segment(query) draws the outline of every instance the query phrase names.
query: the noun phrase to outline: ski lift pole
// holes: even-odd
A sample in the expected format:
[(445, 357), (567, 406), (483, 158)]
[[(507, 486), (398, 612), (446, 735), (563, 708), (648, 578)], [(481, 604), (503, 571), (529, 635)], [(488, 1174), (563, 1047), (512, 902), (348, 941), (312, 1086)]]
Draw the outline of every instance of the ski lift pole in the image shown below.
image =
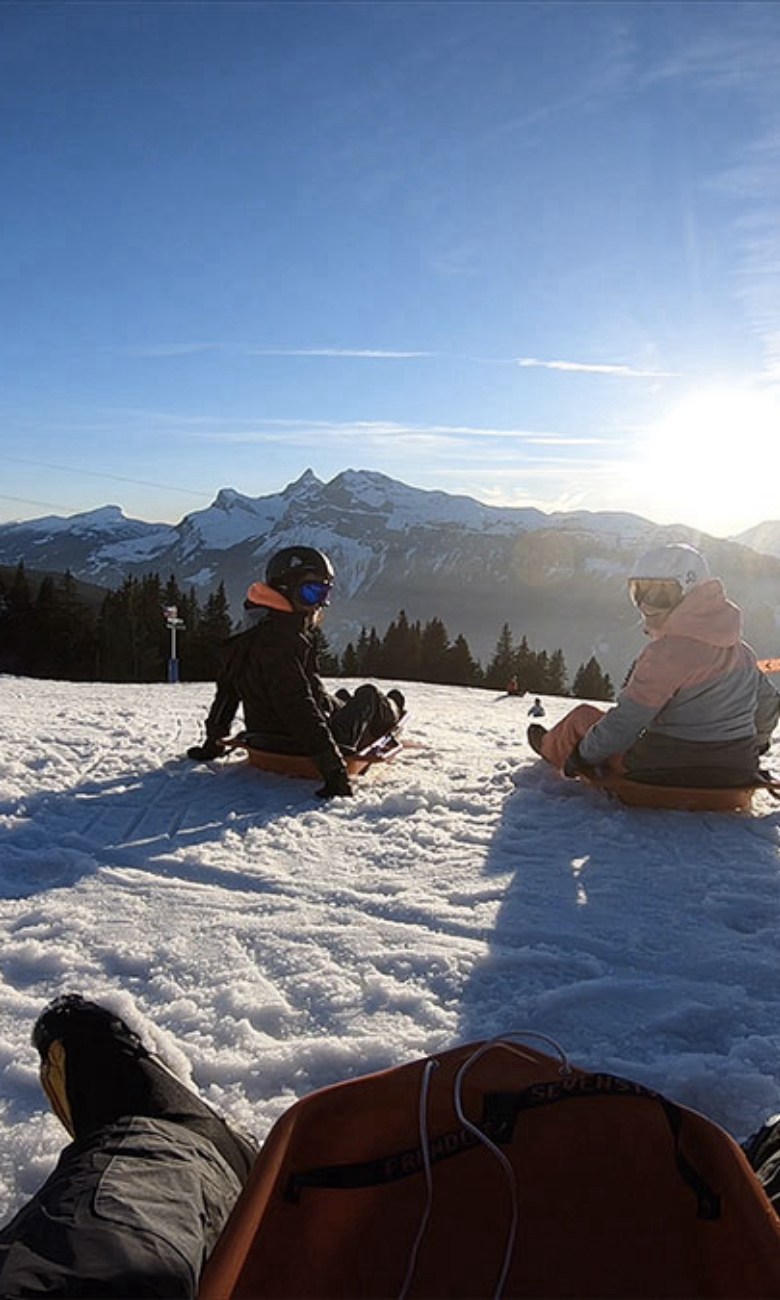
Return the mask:
[(166, 625), (170, 631), (171, 638), (170, 643), (170, 655), (168, 661), (167, 681), (172, 684), (179, 682), (179, 664), (177, 656), (177, 644), (176, 639), (177, 629), (185, 627), (184, 621), (178, 617), (178, 607), (170, 606), (163, 609), (166, 621)]

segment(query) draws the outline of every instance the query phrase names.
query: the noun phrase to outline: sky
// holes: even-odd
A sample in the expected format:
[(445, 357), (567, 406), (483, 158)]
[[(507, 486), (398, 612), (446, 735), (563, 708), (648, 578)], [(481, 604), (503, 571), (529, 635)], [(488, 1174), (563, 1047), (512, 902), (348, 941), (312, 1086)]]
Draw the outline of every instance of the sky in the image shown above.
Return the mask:
[[(314, 783), (260, 772), (241, 759), (195, 766), (181, 754), (200, 735), (212, 689), (209, 685), (65, 683), (2, 676), (0, 680), (0, 951), (0, 1223), (39, 1187), (67, 1138), (41, 1094), (30, 1033), (35, 1018), (54, 995), (75, 990), (115, 1008), (203, 1096), (259, 1140), (296, 1098), (327, 1085), (479, 1039), (524, 1030), (553, 1037), (575, 1065), (616, 1072), (662, 1091), (744, 1137), (780, 1107), (780, 806), (761, 792), (751, 814), (659, 812), (627, 808), (543, 765), (524, 740), (529, 700), (498, 699), (489, 691), (407, 683), (407, 747), (397, 759), (359, 781), (356, 796), (322, 805), (313, 795)], [(572, 702), (548, 697), (546, 723), (556, 721)], [(767, 759), (780, 768), (780, 738)]]
[(415, 486), (469, 494), (487, 503), (559, 509), (622, 509), (728, 536), (777, 516), (780, 463), (780, 5), (759, 0), (475, 2), (286, 0), (282, 3), (6, 0), (0, 7), (0, 212), (0, 522), (120, 504), (130, 516), (174, 523), (228, 486), (254, 497), (279, 490), (309, 466), (324, 480), (347, 468), (378, 470)]

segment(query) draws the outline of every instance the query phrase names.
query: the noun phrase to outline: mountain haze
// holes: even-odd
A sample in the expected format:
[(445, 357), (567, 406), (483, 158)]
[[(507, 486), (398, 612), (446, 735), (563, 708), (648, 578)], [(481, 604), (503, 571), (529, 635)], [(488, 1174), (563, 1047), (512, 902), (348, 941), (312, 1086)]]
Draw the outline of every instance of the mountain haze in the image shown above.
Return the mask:
[(309, 470), (278, 493), (253, 499), (225, 487), (207, 509), (190, 513), (176, 526), (127, 519), (116, 505), (65, 519), (54, 517), (0, 526), (0, 564), (18, 562), (71, 572), (80, 579), (115, 587), (126, 577), (154, 570), (204, 594), (222, 580), (237, 615), (247, 586), (263, 573), (268, 556), (282, 546), (304, 543), (325, 549), (333, 559), (339, 579), (326, 626), (331, 641), (341, 649), (365, 625), (382, 630), (402, 607), (412, 620), (441, 617), (452, 635), (463, 632), (475, 653), (486, 660), (505, 621), (535, 649), (563, 649), (570, 672), (593, 654), (618, 682), (643, 642), (635, 613), (626, 598), (624, 581), (638, 553), (652, 545), (684, 540), (700, 546), (745, 614), (746, 635), (760, 654), (776, 654), (780, 645), (780, 557), (765, 555), (737, 542), (716, 539), (681, 525), (662, 527), (630, 513), (577, 511), (546, 514), (538, 509), (491, 507), (468, 497), (413, 488), (376, 472), (347, 470), (325, 484)]

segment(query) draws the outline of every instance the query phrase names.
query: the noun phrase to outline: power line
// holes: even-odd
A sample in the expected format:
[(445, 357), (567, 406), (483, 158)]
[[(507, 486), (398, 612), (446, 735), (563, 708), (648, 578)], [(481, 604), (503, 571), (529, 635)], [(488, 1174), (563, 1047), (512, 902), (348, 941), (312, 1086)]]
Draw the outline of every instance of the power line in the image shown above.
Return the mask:
[[(213, 495), (210, 491), (189, 489), (181, 487), (104, 472), (55, 464), (31, 459), (12, 456), (0, 453), (0, 459), (5, 461), (69, 473), (94, 477), (176, 492), (201, 498)], [(48, 504), (41, 502), (30, 502), (30, 504)], [(24, 500), (20, 498), (10, 497), (11, 500)]]

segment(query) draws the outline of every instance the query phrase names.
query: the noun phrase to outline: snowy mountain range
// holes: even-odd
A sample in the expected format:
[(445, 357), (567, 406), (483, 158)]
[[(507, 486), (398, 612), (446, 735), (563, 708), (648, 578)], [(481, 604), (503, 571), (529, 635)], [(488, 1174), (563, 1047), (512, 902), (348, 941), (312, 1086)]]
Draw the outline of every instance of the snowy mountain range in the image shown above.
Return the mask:
[(745, 612), (746, 632), (760, 654), (776, 654), (780, 645), (780, 524), (764, 524), (733, 541), (712, 538), (684, 526), (662, 527), (630, 513), (577, 511), (547, 514), (534, 508), (494, 508), (465, 496), (415, 489), (376, 472), (348, 470), (324, 483), (309, 470), (279, 493), (253, 498), (222, 488), (209, 508), (186, 515), (176, 526), (128, 519), (116, 505), (66, 518), (54, 516), (0, 526), (0, 563), (72, 572), (77, 578), (116, 587), (127, 576), (156, 571), (204, 594), (223, 581), (236, 614), (248, 583), (262, 576), (267, 557), (282, 546), (303, 542), (326, 550), (334, 561), (339, 581), (326, 628), (333, 643), (341, 647), (365, 625), (382, 631), (402, 607), (412, 619), (442, 618), (452, 635), (462, 632), (482, 660), (489, 655), (504, 621), (536, 649), (562, 647), (571, 671), (593, 654), (618, 681), (641, 644), (637, 620), (625, 597), (625, 577), (636, 555), (647, 546), (681, 540), (700, 545)]

